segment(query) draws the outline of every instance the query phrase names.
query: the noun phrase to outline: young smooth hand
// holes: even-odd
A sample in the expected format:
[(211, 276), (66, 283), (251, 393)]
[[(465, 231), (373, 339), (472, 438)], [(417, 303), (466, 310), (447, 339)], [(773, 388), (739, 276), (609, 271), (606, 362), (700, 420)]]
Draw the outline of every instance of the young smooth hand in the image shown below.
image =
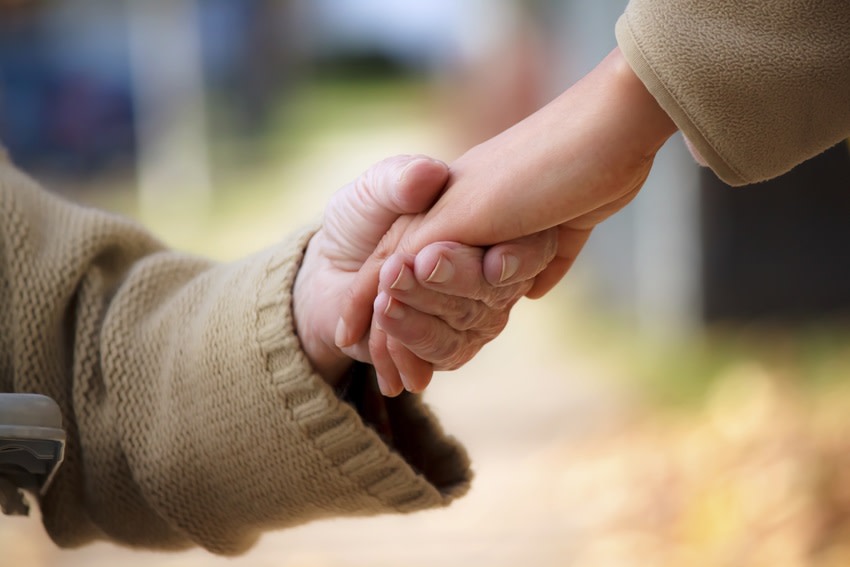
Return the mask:
[[(409, 219), (404, 226), (394, 225), (357, 276), (349, 301), (344, 307), (335, 340), (343, 349), (357, 342), (366, 333), (390, 324), (377, 308), (373, 319), (373, 307), (386, 288), (380, 272), (388, 258), (397, 253), (415, 255), (431, 242), (449, 240), (475, 246), (486, 246), (550, 230), (556, 231), (557, 255), (535, 280), (527, 295), (540, 298), (564, 276), (597, 224), (630, 202), (640, 189), (649, 172), (656, 152), (677, 129), (616, 49), (589, 74), (548, 105), (506, 131), (470, 150), (451, 165), (451, 173), (446, 190), (428, 212)], [(423, 382), (414, 384), (412, 389), (422, 389)]]

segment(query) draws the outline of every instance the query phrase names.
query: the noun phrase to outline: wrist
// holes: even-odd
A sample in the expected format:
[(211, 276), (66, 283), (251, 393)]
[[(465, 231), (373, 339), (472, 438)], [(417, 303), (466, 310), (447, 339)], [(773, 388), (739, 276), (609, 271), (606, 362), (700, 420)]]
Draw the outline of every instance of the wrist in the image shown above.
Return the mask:
[(619, 48), (615, 48), (600, 64), (598, 68), (603, 75), (603, 81), (610, 86), (615, 98), (611, 101), (610, 110), (615, 113), (623, 129), (620, 135), (627, 134), (634, 144), (629, 148), (645, 159), (652, 158), (671, 135), (676, 132), (677, 126), (660, 105), (628, 63)]
[(323, 280), (322, 275), (331, 273), (332, 267), (322, 265), (322, 258), (317, 254), (315, 241), (321, 238), (321, 233), (317, 233), (309, 243), (302, 263), (295, 280), (292, 293), (292, 306), (295, 330), (303, 350), (316, 372), (331, 386), (336, 386), (343, 377), (353, 361), (334, 344), (334, 336), (339, 310), (334, 310), (327, 295), (330, 290)]
[[(452, 164), (449, 188), (428, 214), (429, 218), (419, 236), (419, 245), (438, 240), (460, 241), (470, 245), (488, 245), (530, 234), (570, 221), (633, 195), (645, 180), (655, 155), (676, 128), (616, 48), (596, 68), (554, 100), (513, 127), (471, 149)], [(612, 212), (604, 209), (598, 217), (587, 217), (591, 225)], [(488, 222), (469, 222), (469, 211), (475, 211), (475, 217)]]

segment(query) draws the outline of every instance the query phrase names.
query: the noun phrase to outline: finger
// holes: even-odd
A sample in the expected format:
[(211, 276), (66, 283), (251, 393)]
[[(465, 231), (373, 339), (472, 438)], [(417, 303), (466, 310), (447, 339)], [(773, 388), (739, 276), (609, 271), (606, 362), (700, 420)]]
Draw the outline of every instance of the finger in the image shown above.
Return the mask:
[(382, 394), (389, 397), (397, 396), (404, 388), (397, 369), (387, 348), (387, 336), (379, 326), (373, 325), (370, 333), (369, 344), (370, 355), (376, 372), (379, 388)]
[(356, 275), (353, 283), (346, 291), (346, 297), (343, 303), (334, 338), (335, 345), (343, 350), (357, 343), (365, 334), (369, 327), (372, 317), (372, 304), (377, 293), (380, 263), (367, 261)]
[(412, 258), (413, 273), (419, 285), (443, 293), (477, 299), (483, 295), (482, 288), (483, 278), (482, 269), (483, 249), (478, 247), (471, 247), (452, 242), (438, 242), (426, 246)]
[(483, 300), (451, 295), (423, 287), (416, 279), (410, 266), (404, 259), (412, 259), (412, 255), (395, 254), (386, 260), (381, 270), (379, 291), (424, 314), (440, 318), (453, 329), (462, 331), (493, 327), (492, 320), (500, 321), (503, 317), (502, 311), (506, 310), (522, 297), (530, 288), (533, 282), (529, 281), (496, 289), (485, 284)]
[(485, 279), (491, 286), (502, 286), (534, 278), (543, 271), (556, 256), (558, 249), (559, 232), (557, 228), (552, 228), (525, 237), (493, 246), (484, 255), (482, 268)]
[[(484, 252), (482, 248), (467, 246), (451, 242), (441, 242), (426, 246), (414, 258), (413, 271), (416, 282), (422, 289), (430, 290), (438, 294), (435, 298), (439, 301), (439, 296), (443, 296), (442, 300), (451, 308), (462, 308), (464, 302), (452, 301), (451, 297), (467, 300), (475, 300), (491, 308), (501, 309), (515, 301), (527, 291), (527, 287), (518, 293), (516, 286), (495, 287), (486, 280), (483, 272)], [(408, 303), (417, 301), (417, 294), (422, 293), (423, 300), (431, 297), (417, 290), (416, 294), (411, 293), (403, 300)], [(416, 308), (437, 315), (423, 304), (417, 303)], [(523, 249), (523, 252), (536, 253)]]
[(612, 202), (598, 209), (562, 225), (558, 226), (558, 251), (556, 257), (542, 273), (535, 279), (535, 283), (526, 296), (532, 299), (541, 298), (553, 288), (566, 274), (571, 268), (590, 236), (592, 230), (600, 222), (621, 209), (634, 199), (642, 186), (638, 184), (628, 192)]
[(401, 380), (406, 390), (413, 393), (417, 393), (423, 391), (429, 384), (433, 375), (433, 368), (432, 364), (421, 359), (410, 351), (403, 343), (391, 336), (387, 337), (387, 348), (395, 365), (399, 372)]
[(365, 260), (399, 216), (403, 214), (422, 212), (430, 206), (442, 191), (448, 176), (448, 169), (445, 163), (423, 156), (397, 156), (383, 161), (373, 166), (335, 194), (328, 206), (324, 217), (323, 228), (330, 237), (356, 251), (353, 258), (356, 262)]
[(385, 260), (394, 250), (414, 217), (408, 216), (403, 216), (396, 221), (355, 273), (351, 284), (346, 291), (346, 300), (343, 302), (334, 338), (336, 346), (343, 349), (357, 343), (365, 334), (368, 329), (372, 316), (372, 305), (377, 294), (380, 270)]
[[(373, 327), (378, 327), (385, 340), (383, 345), (374, 344), (374, 351), (373, 356), (378, 356), (381, 360), (382, 368), (387, 368), (381, 374), (391, 378), (382, 378), (379, 382), (382, 391), (389, 395), (395, 395), (399, 393), (401, 388), (395, 381), (395, 375), (392, 370), (388, 368), (389, 364), (384, 359), (384, 348), (388, 354), (401, 383), (408, 392), (420, 392), (426, 388), (434, 371), (433, 366), (428, 362), (423, 360), (411, 352), (400, 342), (393, 337), (387, 335), (378, 319), (373, 322)], [(381, 293), (375, 301), (375, 309), (381, 312), (389, 311), (388, 306), (387, 296)]]
[(630, 203), (638, 194), (642, 186), (641, 184), (637, 184), (620, 196), (612, 201), (582, 215), (563, 224), (575, 230), (592, 229), (600, 223), (619, 211)]
[[(398, 206), (394, 210), (401, 214), (408, 214), (424, 212), (436, 201), (446, 184), (449, 174), (448, 165), (441, 161), (425, 156), (411, 156), (411, 160), (402, 170), (392, 193), (392, 201)], [(392, 217), (391, 222), (396, 219)]]
[(556, 256), (542, 272), (537, 276), (531, 289), (527, 292), (526, 296), (533, 299), (541, 298), (553, 288), (564, 276), (570, 269), (589, 238), (592, 228), (574, 229), (562, 224), (558, 229), (558, 244)]
[(507, 311), (498, 319), (492, 319), (492, 325), (471, 331), (458, 331), (439, 318), (424, 314), (401, 303), (382, 292), (375, 301), (375, 321), (390, 336), (402, 343), (408, 350), (421, 359), (431, 363), (435, 370), (452, 370), (458, 368), (473, 357), (484, 344), (499, 334), (507, 322)]

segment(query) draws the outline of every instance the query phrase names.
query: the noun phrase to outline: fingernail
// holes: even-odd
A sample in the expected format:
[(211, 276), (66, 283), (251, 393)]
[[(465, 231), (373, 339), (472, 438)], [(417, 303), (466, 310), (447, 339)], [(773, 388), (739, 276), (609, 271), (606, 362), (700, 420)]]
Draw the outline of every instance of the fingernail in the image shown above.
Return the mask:
[(400, 394), (402, 390), (392, 389), (383, 377), (379, 374), (377, 374), (377, 380), (379, 389), (382, 395), (386, 397), (392, 398), (396, 397)]
[(376, 374), (377, 382), (379, 390), (383, 396), (391, 397), (391, 395), (388, 391), (387, 385), (385, 380), (380, 374)]
[(405, 265), (403, 265), (396, 280), (391, 284), (390, 289), (401, 291), (410, 291), (415, 286), (415, 277), (409, 268)]
[(454, 267), (444, 256), (440, 256), (433, 270), (426, 280), (429, 283), (444, 283), (448, 281), (454, 273)]
[(502, 263), (500, 279), (501, 284), (516, 274), (519, 268), (519, 259), (515, 256), (508, 254), (504, 254), (502, 257)]
[(350, 346), (349, 341), (348, 334), (348, 329), (344, 319), (340, 318), (336, 328), (335, 333), (334, 341), (337, 347), (341, 347), (339, 348)]
[(400, 374), (399, 372), (400, 378), (405, 390), (409, 392), (414, 393), (412, 389), (408, 379), (405, 374), (400, 372)]
[(399, 183), (403, 182), (406, 176), (408, 171), (417, 164), (424, 161), (431, 161), (421, 158), (417, 158), (410, 161), (400, 172), (397, 180)]
[(422, 388), (417, 384), (412, 383), (408, 377), (402, 373), (400, 373), (400, 377), (406, 391), (414, 394), (422, 392)]
[(405, 310), (403, 305), (398, 301), (390, 297), (384, 310), (384, 314), (388, 317), (392, 319), (399, 320), (403, 318), (405, 314)]

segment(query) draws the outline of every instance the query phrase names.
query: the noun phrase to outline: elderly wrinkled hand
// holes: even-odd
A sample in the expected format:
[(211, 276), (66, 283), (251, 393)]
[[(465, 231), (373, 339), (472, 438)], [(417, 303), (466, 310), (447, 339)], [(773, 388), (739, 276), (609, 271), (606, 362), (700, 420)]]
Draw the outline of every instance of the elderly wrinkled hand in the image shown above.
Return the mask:
[(549, 265), (557, 251), (557, 230), (549, 230), (485, 250), (449, 242), (434, 243), (425, 247), (416, 256), (399, 253), (388, 257), (380, 271), (378, 293), (375, 300), (369, 341), (371, 360), (376, 369), (381, 390), (385, 395), (396, 395), (404, 389), (415, 392), (423, 390), (430, 381), (434, 370), (454, 370), (466, 363), (487, 343), (499, 335), (507, 323), (512, 306), (531, 289), (535, 277)]
[(292, 292), (296, 330), (304, 350), (316, 370), (330, 383), (335, 385), (353, 360), (375, 363), (381, 390), (388, 395), (398, 394), (404, 386), (413, 391), (425, 388), (434, 369), (455, 369), (467, 361), (503, 329), (510, 307), (530, 289), (534, 277), (548, 265), (557, 249), (554, 230), (502, 244), (487, 250), (451, 242), (432, 243), (415, 256), (391, 256), (380, 275), (382, 293), (374, 300), (378, 310), (371, 331), (341, 349), (334, 341), (338, 320), (359, 270), (378, 248), (399, 235), (438, 198), (449, 176), (446, 164), (423, 156), (398, 156), (380, 162), (337, 193), (328, 205), (320, 228), (309, 243)]

